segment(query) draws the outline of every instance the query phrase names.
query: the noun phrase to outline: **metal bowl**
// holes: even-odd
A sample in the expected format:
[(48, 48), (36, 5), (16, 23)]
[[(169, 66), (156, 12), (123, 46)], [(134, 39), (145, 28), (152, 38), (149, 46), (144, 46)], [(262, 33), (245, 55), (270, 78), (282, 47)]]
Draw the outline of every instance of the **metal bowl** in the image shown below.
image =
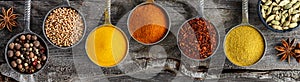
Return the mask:
[[(128, 20), (127, 24), (128, 30), (131, 36), (131, 38), (132, 36), (134, 40), (141, 44), (146, 45), (153, 45), (159, 43), (164, 40), (167, 36), (170, 30), (170, 28), (171, 24), (169, 15), (166, 11), (166, 9), (165, 9), (160, 5), (154, 2), (145, 2), (143, 3), (142, 3), (138, 5), (133, 9), (131, 11), (128, 17), (127, 22)], [(164, 37), (159, 40), (159, 41), (152, 43), (148, 43), (150, 44), (141, 42), (140, 41), (134, 38), (130, 30), (130, 25), (129, 27), (130, 22), (129, 21), (134, 10), (140, 6), (144, 5), (148, 5), (146, 4), (153, 4), (158, 7), (165, 12), (162, 13), (165, 13), (166, 17), (166, 18), (168, 21), (168, 25), (166, 29), (167, 29), (167, 31), (164, 36)]]
[(234, 65), (242, 67), (248, 67), (254, 65), (255, 65), (259, 62), (261, 61), (261, 60), (264, 56), (266, 52), (267, 46), (267, 42), (264, 36), (263, 37), (263, 33), (255, 27), (249, 24), (241, 24), (236, 26), (232, 28), (231, 28), (225, 36), (223, 44), (224, 52), (227, 59), (231, 62), (231, 60), (229, 60), (226, 54), (225, 47), (226, 49), (225, 45), (226, 39), (228, 34), (234, 29), (241, 26), (249, 26), (253, 28), (258, 31), (261, 35), (261, 36), (264, 40), (264, 51), (261, 57), (258, 61), (251, 65), (247, 66), (241, 66), (236, 64), (232, 62)]
[[(192, 60), (199, 61), (204, 61), (210, 58), (217, 52), (220, 42), (220, 37), (218, 29), (210, 22), (204, 18), (202, 17), (197, 17), (193, 18), (190, 19), (184, 22), (179, 29), (177, 33), (177, 45), (181, 53), (186, 57)], [(179, 45), (179, 33), (181, 29), (184, 25), (188, 23), (188, 21), (193, 20), (191, 19), (196, 19), (194, 18), (199, 18), (204, 19), (206, 22), (211, 24), (215, 30), (216, 34), (216, 38), (215, 36), (216, 40), (216, 47), (215, 45), (214, 50), (212, 54), (213, 55), (211, 55), (208, 57), (204, 59), (195, 59), (188, 56), (183, 52), (181, 47)]]
[[(24, 33), (20, 33), (16, 35), (9, 40), (7, 46), (6, 44), (5, 53), (5, 58), (7, 63), (10, 68), (19, 73), (24, 75), (28, 75), (37, 73), (44, 69), (44, 67), (47, 65), (49, 57), (48, 53), (49, 55), (49, 50), (47, 45), (45, 41), (38, 35), (34, 33), (30, 32), (22, 32)], [(42, 65), (41, 69), (38, 70), (33, 73), (24, 73), (20, 72), (11, 66), (9, 58), (7, 57), (8, 53), (8, 48), (10, 43), (11, 43), (17, 38), (22, 35), (26, 35), (27, 34), (36, 35), (38, 37), (38, 41), (41, 41), (41, 45), (43, 45), (44, 46), (46, 51), (45, 50), (46, 54), (45, 54), (47, 57), (44, 65)]]
[[(61, 5), (63, 6), (59, 6), (52, 9), (47, 13), (43, 21), (43, 27), (42, 25), (43, 29), (42, 28), (43, 32), (43, 33), (49, 43), (54, 46), (61, 49), (66, 49), (71, 48), (79, 44), (82, 40), (85, 35), (86, 31), (86, 21), (82, 13), (80, 12), (76, 9), (68, 5)], [(82, 18), (84, 27), (83, 32), (81, 39), (80, 39), (75, 43), (71, 46), (65, 47), (67, 46), (64, 46), (60, 47), (54, 44), (47, 36), (45, 32), (45, 23), (47, 19), (47, 18), (54, 9), (58, 9), (59, 8), (70, 8), (76, 11), (81, 17)]]
[[(114, 27), (114, 28), (122, 33), (126, 41), (126, 51), (123, 58), (122, 57), (121, 61), (112, 66), (101, 66), (100, 64), (96, 64), (98, 63), (93, 61), (92, 60), (89, 55), (88, 56), (91, 61), (95, 64), (101, 67), (105, 67), (109, 68), (110, 67), (114, 67), (118, 65), (123, 62), (126, 58), (129, 52), (129, 42), (127, 37), (123, 31), (119, 28), (111, 24), (104, 24), (100, 26), (98, 26), (98, 27), (93, 29), (90, 33), (92, 33), (96, 30), (102, 27)], [(87, 42), (86, 40), (85, 47), (85, 52), (88, 54), (87, 49)], [(90, 34), (89, 34), (87, 38), (90, 37)]]

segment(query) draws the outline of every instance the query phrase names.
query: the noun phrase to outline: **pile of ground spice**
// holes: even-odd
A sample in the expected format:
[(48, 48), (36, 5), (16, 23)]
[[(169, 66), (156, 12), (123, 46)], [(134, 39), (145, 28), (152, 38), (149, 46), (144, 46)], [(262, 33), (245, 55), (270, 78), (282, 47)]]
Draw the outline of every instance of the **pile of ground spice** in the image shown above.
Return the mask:
[(164, 10), (158, 6), (152, 3), (148, 3), (148, 4), (141, 5), (134, 9), (131, 14), (129, 20), (129, 30), (133, 38), (138, 41), (142, 43), (149, 44), (155, 43), (161, 40), (165, 36), (166, 36), (168, 29), (168, 20)]
[(264, 40), (262, 36), (259, 32), (259, 31), (254, 28), (250, 26), (240, 26), (231, 30), (227, 35), (225, 40), (225, 44), (224, 49), (225, 49), (225, 53), (228, 59), (234, 64), (240, 66), (249, 66), (254, 64), (260, 60), (263, 55), (264, 51)]

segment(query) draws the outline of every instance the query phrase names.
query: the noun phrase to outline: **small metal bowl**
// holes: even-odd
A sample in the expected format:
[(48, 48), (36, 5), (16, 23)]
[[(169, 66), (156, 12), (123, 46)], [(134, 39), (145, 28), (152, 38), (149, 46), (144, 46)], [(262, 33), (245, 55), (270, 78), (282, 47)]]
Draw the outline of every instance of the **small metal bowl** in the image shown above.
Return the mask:
[[(196, 17), (194, 18), (190, 18), (192, 19), (187, 20), (182, 24), (177, 33), (177, 45), (181, 53), (186, 57), (192, 60), (197, 61), (204, 61), (210, 58), (217, 52), (220, 42), (220, 37), (218, 29), (209, 21), (202, 17)], [(216, 34), (216, 38), (215, 36), (216, 40), (216, 46), (214, 48), (212, 55), (211, 55), (208, 57), (204, 59), (198, 59), (192, 58), (188, 56), (183, 52), (181, 47), (179, 45), (179, 41), (180, 37), (179, 39), (179, 33), (181, 29), (182, 29), (185, 24), (186, 24), (191, 20), (197, 18), (199, 18), (205, 20), (206, 22), (211, 24), (215, 30)]]
[(267, 24), (265, 20), (262, 16), (261, 11), (261, 6), (260, 6), (262, 2), (261, 0), (258, 0), (257, 9), (257, 11), (259, 18), (264, 25), (269, 29), (275, 32), (283, 33), (288, 32), (295, 30), (296, 30), (296, 28), (300, 27), (300, 23), (298, 20), (298, 26), (297, 26), (294, 28), (290, 28), (286, 30), (279, 30), (275, 29), (271, 26)]
[[(167, 36), (170, 30), (170, 28), (171, 24), (169, 15), (166, 11), (166, 9), (165, 9), (160, 5), (154, 2), (146, 2), (148, 1), (145, 2), (138, 5), (133, 9), (131, 11), (128, 17), (127, 22), (128, 20), (127, 24), (128, 30), (131, 36), (131, 38), (132, 36), (134, 40), (141, 44), (146, 45), (153, 45), (159, 43), (164, 40)], [(167, 31), (164, 36), (164, 37), (157, 41), (158, 42), (150, 43), (145, 43), (138, 40), (133, 37), (133, 34), (130, 30), (130, 25), (129, 27), (130, 21), (129, 21), (131, 17), (131, 16), (135, 9), (139, 7), (139, 6), (146, 5), (148, 4), (153, 4), (158, 7), (162, 10), (163, 10), (165, 15), (166, 15), (166, 18), (168, 22), (168, 25), (166, 29), (167, 29)]]
[[(243, 67), (247, 67), (255, 65), (259, 62), (261, 61), (264, 56), (266, 52), (267, 46), (267, 42), (265, 38), (266, 37), (264, 37), (262, 32), (252, 25), (248, 24), (242, 24), (244, 23), (241, 24), (236, 26), (230, 29), (225, 36), (223, 44), (224, 52), (227, 59), (232, 63), (237, 66)], [(232, 62), (230, 61), (232, 60), (229, 60), (226, 54), (225, 48), (226, 48), (225, 44), (226, 46), (225, 42), (226, 44), (226, 39), (229, 33), (234, 29), (238, 27), (240, 27), (241, 26), (248, 26), (253, 28), (259, 32), (261, 36), (264, 40), (264, 53), (263, 51), (262, 55), (258, 61), (253, 64), (248, 66), (244, 66), (238, 65)]]
[[(79, 44), (82, 40), (85, 35), (86, 31), (86, 21), (82, 13), (80, 12), (76, 9), (68, 5), (61, 5), (63, 6), (59, 6), (52, 9), (47, 13), (43, 21), (43, 27), (42, 25), (43, 29), (42, 28), (43, 32), (43, 33), (49, 43), (54, 46), (61, 49), (66, 49), (71, 48)], [(83, 22), (83, 27), (84, 25), (83, 29), (83, 33), (81, 39), (80, 39), (75, 43), (71, 46), (65, 46), (59, 47), (59, 46), (54, 44), (49, 38), (48, 36), (47, 38), (47, 35), (45, 31), (45, 23), (47, 19), (50, 14), (50, 12), (51, 14), (53, 10), (58, 9), (59, 8), (71, 8), (71, 9), (76, 11), (81, 17)]]
[(118, 65), (123, 62), (126, 58), (129, 52), (129, 41), (125, 33), (119, 28), (111, 24), (105, 24), (101, 25), (93, 29), (88, 36), (87, 39), (89, 38), (91, 33), (92, 33), (98, 29), (102, 27), (114, 27), (114, 28), (122, 33), (126, 41), (126, 52), (124, 53), (124, 57), (122, 58), (120, 62), (116, 63), (115, 65), (109, 66), (103, 66), (99, 64), (98, 63), (93, 61), (88, 54), (87, 43), (88, 43), (86, 40), (85, 47), (85, 52), (86, 52), (88, 57), (90, 60), (91, 61), (95, 64), (99, 66), (100, 67), (106, 67), (104, 68), (114, 67)]
[[(44, 69), (44, 68), (47, 64), (48, 63), (49, 55), (48, 56), (49, 52), (48, 47), (46, 43), (43, 39), (41, 39), (43, 38), (38, 35), (34, 33), (29, 30), (26, 31), (22, 33), (20, 33), (11, 38), (8, 42), (5, 49), (5, 58), (7, 63), (10, 68), (19, 73), (23, 75), (28, 75), (35, 74), (39, 72)], [(46, 57), (47, 57), (44, 65), (42, 65), (41, 69), (38, 70), (33, 73), (24, 73), (20, 72), (11, 66), (10, 61), (7, 55), (8, 55), (8, 48), (10, 43), (11, 43), (20, 36), (22, 35), (26, 35), (27, 34), (36, 35), (38, 37), (38, 41), (40, 41), (41, 45), (42, 45), (46, 48), (45, 49), (46, 54), (45, 52)]]

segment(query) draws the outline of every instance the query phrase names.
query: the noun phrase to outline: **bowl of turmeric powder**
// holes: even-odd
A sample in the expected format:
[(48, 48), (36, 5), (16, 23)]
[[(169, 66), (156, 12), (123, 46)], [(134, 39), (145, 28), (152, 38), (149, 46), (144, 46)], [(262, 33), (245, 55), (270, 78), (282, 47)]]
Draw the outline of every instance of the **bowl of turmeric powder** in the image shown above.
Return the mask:
[(232, 28), (229, 31), (226, 35), (224, 41), (224, 46), (223, 44), (225, 55), (230, 62), (238, 66), (245, 67), (254, 65), (258, 63), (263, 57), (265, 53), (267, 46), (266, 40), (263, 35), (261, 31), (253, 26), (254, 25), (249, 24), (248, 11), (248, 0), (242, 0), (243, 4), (242, 5), (242, 23)]
[(224, 44), (224, 51), (226, 56), (229, 61), (238, 66), (244, 67), (247, 66), (251, 66), (259, 62), (263, 57), (265, 53), (266, 46), (266, 42), (262, 34), (259, 30), (254, 27), (250, 25), (239, 25), (235, 27), (234, 27), (229, 31), (225, 37)]
[(155, 0), (147, 0), (147, 1), (138, 5), (131, 11), (127, 21), (128, 21), (127, 24), (130, 35), (132, 36), (134, 40), (142, 44), (147, 45), (151, 45), (156, 44), (162, 41), (168, 34), (170, 26), (169, 16), (165, 9), (161, 6), (158, 4), (153, 1)]

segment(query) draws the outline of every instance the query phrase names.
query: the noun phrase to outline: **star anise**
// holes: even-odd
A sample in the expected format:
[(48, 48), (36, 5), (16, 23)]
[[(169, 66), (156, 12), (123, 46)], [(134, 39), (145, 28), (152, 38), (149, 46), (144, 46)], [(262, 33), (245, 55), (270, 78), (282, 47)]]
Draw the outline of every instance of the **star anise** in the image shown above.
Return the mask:
[(290, 60), (291, 56), (296, 58), (296, 54), (293, 52), (295, 47), (294, 45), (293, 47), (293, 45), (296, 40), (297, 39), (294, 39), (290, 42), (288, 38), (286, 41), (283, 39), (281, 41), (283, 46), (275, 46), (275, 49), (279, 51), (279, 55), (278, 53), (277, 56), (281, 56), (281, 61), (286, 60), (284, 59), (288, 58), (288, 63), (290, 63)]
[(2, 13), (4, 14), (0, 14), (0, 30), (1, 30), (6, 27), (11, 33), (12, 31), (12, 27), (16, 27), (17, 26), (17, 22), (14, 20), (17, 18), (18, 14), (13, 14), (13, 8), (10, 8), (6, 11), (2, 6)]
[(294, 48), (294, 52), (296, 55), (296, 59), (298, 62), (299, 64), (300, 62), (300, 43), (297, 43), (295, 49)]

